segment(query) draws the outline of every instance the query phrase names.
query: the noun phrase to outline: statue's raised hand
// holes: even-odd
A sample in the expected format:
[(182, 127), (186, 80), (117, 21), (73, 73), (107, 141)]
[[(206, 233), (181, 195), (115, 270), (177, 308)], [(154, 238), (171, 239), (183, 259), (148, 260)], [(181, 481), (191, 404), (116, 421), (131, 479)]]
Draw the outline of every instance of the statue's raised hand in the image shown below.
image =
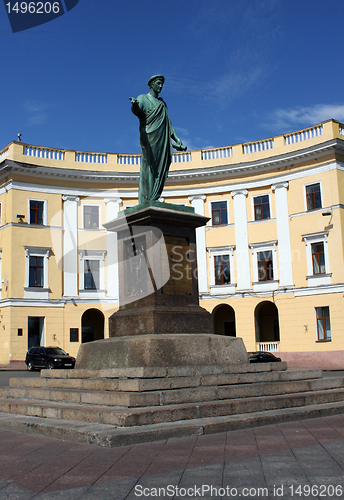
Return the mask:
[(136, 98), (129, 97), (129, 101), (130, 100), (132, 104), (134, 104), (138, 102)]

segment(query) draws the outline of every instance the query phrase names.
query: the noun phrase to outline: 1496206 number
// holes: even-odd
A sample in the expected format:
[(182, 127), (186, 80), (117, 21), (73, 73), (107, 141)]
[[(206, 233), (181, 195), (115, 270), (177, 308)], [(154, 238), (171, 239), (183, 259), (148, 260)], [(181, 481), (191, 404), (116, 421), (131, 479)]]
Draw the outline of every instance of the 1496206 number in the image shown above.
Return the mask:
[(14, 12), (18, 14), (22, 13), (23, 14), (27, 13), (34, 14), (47, 14), (52, 13), (57, 14), (60, 10), (60, 3), (56, 1), (57, 2), (28, 2), (30, 3), (24, 2), (17, 2), (11, 6), (11, 2), (7, 3), (6, 6), (8, 10), (8, 13)]
[(313, 497), (342, 497), (343, 489), (342, 485), (290, 485), (289, 488), (291, 496), (306, 497), (310, 496)]

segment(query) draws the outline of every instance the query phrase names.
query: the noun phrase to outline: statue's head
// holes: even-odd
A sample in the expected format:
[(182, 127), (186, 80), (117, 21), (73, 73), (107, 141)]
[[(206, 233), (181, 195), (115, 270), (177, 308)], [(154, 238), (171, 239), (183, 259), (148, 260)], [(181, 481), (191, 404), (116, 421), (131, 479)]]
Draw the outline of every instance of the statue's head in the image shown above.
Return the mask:
[(160, 75), (155, 75), (151, 77), (148, 81), (148, 86), (151, 87), (151, 85), (154, 81), (159, 80), (161, 80), (163, 85), (165, 80), (164, 76), (159, 74)]
[(148, 84), (152, 91), (153, 90), (157, 95), (161, 92), (165, 79), (163, 75), (154, 75), (149, 79)]

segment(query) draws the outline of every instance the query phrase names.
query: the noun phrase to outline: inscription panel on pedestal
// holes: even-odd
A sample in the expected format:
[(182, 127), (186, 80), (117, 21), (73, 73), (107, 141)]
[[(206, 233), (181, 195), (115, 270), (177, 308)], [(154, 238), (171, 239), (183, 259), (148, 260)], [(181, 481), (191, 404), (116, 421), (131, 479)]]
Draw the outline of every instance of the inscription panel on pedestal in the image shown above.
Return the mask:
[(124, 242), (125, 277), (126, 295), (128, 297), (138, 297), (147, 293), (148, 284), (147, 282), (148, 276), (146, 258), (146, 240), (144, 236), (130, 239)]
[[(191, 259), (190, 246), (188, 238), (168, 235), (164, 235), (165, 242), (168, 256), (168, 262), (170, 274), (170, 277), (167, 283), (162, 287), (162, 293), (168, 295), (191, 295), (192, 289), (192, 274)], [(162, 268), (162, 273), (165, 274), (167, 270)]]

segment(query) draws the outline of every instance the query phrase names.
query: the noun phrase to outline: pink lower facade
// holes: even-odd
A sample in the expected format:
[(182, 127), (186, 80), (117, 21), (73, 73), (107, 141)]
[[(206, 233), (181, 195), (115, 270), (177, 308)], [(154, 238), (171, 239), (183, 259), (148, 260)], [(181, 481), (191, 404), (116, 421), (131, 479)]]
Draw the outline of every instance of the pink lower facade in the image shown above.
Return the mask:
[(313, 351), (303, 352), (282, 352), (276, 353), (282, 360), (287, 362), (288, 368), (319, 368), (325, 370), (344, 370), (344, 351), (340, 350), (341, 351), (335, 351), (317, 352)]

